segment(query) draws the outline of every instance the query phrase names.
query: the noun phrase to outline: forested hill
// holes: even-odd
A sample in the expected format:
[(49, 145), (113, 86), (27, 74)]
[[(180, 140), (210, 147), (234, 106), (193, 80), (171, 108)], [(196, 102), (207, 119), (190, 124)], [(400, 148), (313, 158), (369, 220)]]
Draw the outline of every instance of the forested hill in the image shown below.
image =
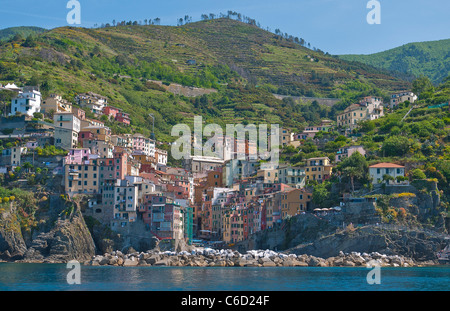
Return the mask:
[(418, 77), (422, 75), (429, 77), (435, 83), (442, 82), (444, 78), (450, 75), (450, 39), (433, 41), (411, 43), (392, 49), (378, 53), (367, 55), (340, 55), (338, 58), (349, 61), (355, 61), (370, 65), (382, 69), (399, 72), (406, 74), (410, 74)]
[(10, 39), (17, 35), (22, 37), (25, 38), (30, 35), (42, 33), (48, 30), (43, 28), (38, 27), (28, 26), (23, 26), (21, 27), (13, 27), (2, 29), (0, 31), (0, 41), (5, 41)]
[[(251, 24), (227, 18), (218, 18), (175, 26), (126, 24), (92, 29), (73, 27), (63, 27), (24, 37), (16, 36), (0, 44), (0, 83), (14, 82), (19, 85), (39, 85), (43, 94), (58, 93), (70, 101), (78, 93), (90, 91), (109, 97), (109, 104), (123, 109), (131, 115), (132, 125), (131, 129), (144, 132), (150, 128), (151, 120), (147, 114), (154, 113), (156, 134), (167, 135), (171, 125), (183, 122), (190, 124), (194, 115), (202, 115), (205, 121), (220, 123), (234, 122), (276, 123), (295, 129), (324, 118), (334, 118), (337, 109), (342, 109), (351, 102), (362, 96), (373, 95), (387, 97), (390, 92), (410, 88), (410, 83), (390, 75), (385, 71), (363, 64), (345, 61), (316, 49), (310, 49), (295, 40), (280, 34), (275, 34)], [(306, 108), (289, 101), (277, 100), (271, 93), (290, 95), (340, 98), (342, 102), (333, 109), (316, 106)], [(147, 80), (161, 81), (165, 85), (176, 83), (187, 86), (217, 89), (217, 93), (191, 98), (172, 94), (159, 85)], [(131, 131), (111, 124), (113, 131)]]

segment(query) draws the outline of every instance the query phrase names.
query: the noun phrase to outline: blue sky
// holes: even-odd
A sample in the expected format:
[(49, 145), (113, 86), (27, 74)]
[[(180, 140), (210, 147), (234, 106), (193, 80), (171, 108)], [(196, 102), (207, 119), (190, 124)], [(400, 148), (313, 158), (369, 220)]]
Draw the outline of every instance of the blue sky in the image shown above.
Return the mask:
[[(450, 38), (450, 0), (378, 0), (381, 5), (381, 24), (369, 25), (365, 19), (370, 10), (365, 7), (369, 0), (234, 0), (227, 1), (199, 0), (79, 0), (81, 7), (81, 27), (92, 27), (96, 24), (109, 23), (113, 20), (141, 20), (159, 17), (162, 25), (176, 25), (177, 18), (191, 15), (194, 21), (199, 20), (202, 13), (225, 13), (229, 10), (235, 11), (255, 19), (265, 28), (269, 27), (271, 31), (278, 28), (287, 33), (304, 39), (313, 46), (331, 54), (366, 54), (378, 52), (412, 42), (446, 39)], [(69, 11), (66, 7), (68, 0), (0, 0), (0, 29), (16, 26), (35, 26), (51, 28), (67, 25), (66, 17)]]

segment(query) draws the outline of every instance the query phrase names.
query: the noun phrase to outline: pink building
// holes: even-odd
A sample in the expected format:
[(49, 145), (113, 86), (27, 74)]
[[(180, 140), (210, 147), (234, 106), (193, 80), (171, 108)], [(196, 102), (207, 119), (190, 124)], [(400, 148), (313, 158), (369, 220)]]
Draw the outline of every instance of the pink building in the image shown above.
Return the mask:
[(110, 106), (107, 106), (103, 108), (103, 114), (113, 118), (114, 120), (119, 112), (120, 113), (121, 110), (118, 108)]
[(146, 195), (143, 199), (143, 204), (138, 208), (143, 220), (147, 225), (152, 233), (156, 235), (158, 238), (165, 239), (173, 239), (177, 238), (179, 239), (183, 237), (183, 222), (181, 210), (181, 207), (173, 202), (173, 200), (165, 196), (157, 195)]
[(316, 126), (309, 126), (305, 128), (303, 132), (300, 133), (295, 135), (294, 139), (297, 140), (305, 140), (309, 138), (313, 139), (318, 132), (320, 131), (324, 132), (328, 132), (333, 129), (332, 128), (332, 121), (330, 120), (322, 120), (321, 124)]
[(344, 147), (340, 148), (336, 155), (335, 161), (336, 163), (341, 161), (348, 157), (350, 157), (354, 152), (358, 151), (361, 155), (365, 156), (366, 154), (366, 152), (363, 146), (352, 146), (348, 147)]
[(79, 148), (75, 149), (70, 149), (68, 154), (64, 159), (64, 164), (89, 164), (89, 161), (91, 157), (90, 149), (88, 148)]
[(34, 148), (38, 147), (38, 142), (36, 141), (28, 141), (26, 144), (26, 148), (29, 149), (36, 149)]
[(118, 122), (120, 122), (127, 125), (130, 125), (131, 121), (128, 113), (118, 112), (116, 116), (115, 115), (115, 120)]
[(82, 121), (86, 119), (86, 114), (84, 110), (80, 108), (74, 107), (72, 109), (72, 114), (73, 114), (79, 119)]
[(92, 132), (88, 131), (80, 131), (78, 137), (78, 143), (82, 145), (84, 140), (87, 139), (95, 139), (95, 136)]

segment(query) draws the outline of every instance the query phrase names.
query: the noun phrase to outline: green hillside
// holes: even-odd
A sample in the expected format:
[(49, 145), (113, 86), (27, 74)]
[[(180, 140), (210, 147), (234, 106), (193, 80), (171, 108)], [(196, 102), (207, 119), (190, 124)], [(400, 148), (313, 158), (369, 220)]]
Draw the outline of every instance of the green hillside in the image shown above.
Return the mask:
[[(202, 115), (205, 122), (223, 124), (229, 121), (247, 123), (278, 123), (286, 127), (299, 128), (325, 117), (333, 119), (337, 109), (341, 109), (359, 97), (367, 95), (387, 96), (389, 92), (409, 88), (409, 83), (389, 75), (385, 72), (363, 64), (347, 62), (318, 51), (313, 51), (253, 25), (225, 18), (192, 23), (181, 26), (131, 25), (91, 29), (68, 27), (56, 28), (27, 39), (11, 40), (0, 45), (0, 83), (14, 82), (19, 85), (40, 85), (42, 94), (59, 93), (71, 101), (77, 93), (92, 91), (108, 97), (110, 105), (122, 108), (132, 116), (132, 128), (126, 128), (116, 124), (108, 124), (115, 132), (140, 131), (148, 134), (152, 119), (147, 115), (154, 112), (156, 134), (159, 139), (169, 140), (171, 126), (178, 123), (191, 123), (194, 115)], [(340, 98), (341, 102), (336, 108), (300, 105), (288, 100), (283, 101), (275, 98), (271, 93)], [(148, 80), (162, 81), (166, 86), (172, 83), (203, 88), (215, 88), (218, 92), (193, 98), (175, 95)]]
[(30, 35), (33, 35), (42, 33), (48, 30), (43, 28), (38, 27), (28, 26), (23, 26), (21, 27), (12, 27), (0, 30), (0, 41), (4, 41), (8, 40), (12, 38), (16, 35), (19, 35), (25, 38)]
[(378, 53), (367, 55), (339, 55), (340, 59), (359, 62), (383, 69), (412, 75), (416, 77), (423, 75), (427, 76), (435, 83), (439, 83), (450, 74), (450, 39), (445, 40), (411, 43), (392, 49)]

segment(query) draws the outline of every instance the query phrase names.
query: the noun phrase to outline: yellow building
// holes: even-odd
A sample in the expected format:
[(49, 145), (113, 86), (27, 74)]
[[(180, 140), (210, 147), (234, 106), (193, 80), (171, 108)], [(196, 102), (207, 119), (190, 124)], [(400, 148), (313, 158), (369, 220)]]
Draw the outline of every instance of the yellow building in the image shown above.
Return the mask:
[(71, 196), (78, 194), (95, 194), (99, 193), (100, 180), (100, 176), (99, 167), (95, 164), (68, 164), (64, 166), (65, 186), (65, 193)]
[(263, 170), (265, 169), (261, 169), (257, 171), (257, 179), (262, 179), (264, 183), (274, 183), (278, 182), (278, 169), (271, 169)]
[(305, 172), (306, 176), (306, 180), (314, 180), (320, 183), (330, 177), (332, 172), (332, 166), (328, 157), (320, 157), (316, 158), (311, 158), (306, 160)]
[(289, 216), (294, 216), (299, 214), (307, 210), (312, 199), (312, 194), (303, 189), (296, 189), (288, 191), (281, 194), (281, 218), (283, 219)]
[(68, 101), (63, 99), (60, 95), (55, 94), (51, 94), (51, 95), (42, 101), (41, 106), (41, 112), (45, 114), (49, 114), (52, 112), (66, 112), (71, 113), (72, 111), (72, 103), (68, 102)]

